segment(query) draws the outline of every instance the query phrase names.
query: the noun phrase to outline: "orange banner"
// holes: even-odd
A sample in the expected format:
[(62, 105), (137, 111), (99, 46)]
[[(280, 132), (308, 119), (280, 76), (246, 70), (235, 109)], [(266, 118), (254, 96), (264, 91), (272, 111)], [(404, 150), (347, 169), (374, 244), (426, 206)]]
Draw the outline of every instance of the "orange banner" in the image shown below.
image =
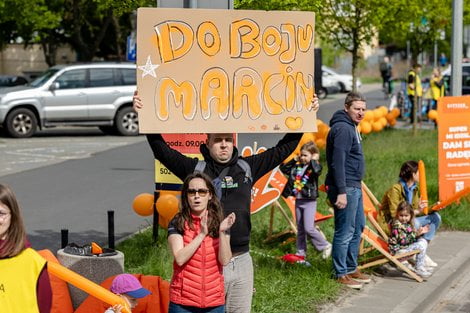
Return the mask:
[(470, 186), (470, 97), (463, 96), (461, 97), (441, 97), (438, 103), (438, 146), (439, 168), (439, 199), (442, 201), (449, 198), (456, 193)]

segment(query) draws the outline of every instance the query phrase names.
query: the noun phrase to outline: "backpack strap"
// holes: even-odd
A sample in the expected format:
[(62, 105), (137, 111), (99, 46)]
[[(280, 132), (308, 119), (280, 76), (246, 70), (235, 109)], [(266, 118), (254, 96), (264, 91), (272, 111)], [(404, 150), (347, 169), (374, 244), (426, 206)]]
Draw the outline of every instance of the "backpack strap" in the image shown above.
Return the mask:
[(199, 172), (203, 173), (206, 165), (206, 162), (203, 160), (198, 160), (198, 162), (195, 167), (194, 172)]
[(247, 178), (252, 184), (253, 180), (251, 170), (251, 168), (249, 164), (243, 159), (242, 158), (238, 158), (237, 162), (237, 166), (238, 165), (244, 170), (245, 174), (245, 178)]
[[(250, 165), (243, 159), (238, 157), (237, 161), (237, 165), (245, 172), (245, 176), (251, 183), (253, 180)], [(198, 162), (195, 167), (194, 172), (199, 172), (203, 173), (206, 166), (206, 162), (203, 160), (198, 160)], [(228, 171), (230, 167), (226, 167), (220, 174), (218, 178), (223, 179), (228, 172)]]

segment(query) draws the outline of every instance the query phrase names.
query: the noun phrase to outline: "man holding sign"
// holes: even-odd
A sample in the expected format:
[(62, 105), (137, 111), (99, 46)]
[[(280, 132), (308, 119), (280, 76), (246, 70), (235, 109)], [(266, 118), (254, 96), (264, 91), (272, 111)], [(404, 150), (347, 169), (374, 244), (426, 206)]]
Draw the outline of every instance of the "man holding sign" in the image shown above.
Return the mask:
[[(231, 229), (231, 248), (233, 256), (229, 264), (224, 267), (224, 272), (226, 295), (226, 312), (250, 312), (253, 289), (253, 266), (251, 257), (249, 253), (249, 245), (251, 229), (250, 209), (251, 197), (251, 188), (256, 181), (277, 166), (294, 151), (303, 133), (293, 133), (287, 134), (280, 140), (276, 146), (262, 153), (245, 158), (239, 157), (237, 149), (234, 145), (234, 138), (232, 133), (216, 133), (207, 135), (207, 142), (200, 147), (200, 151), (204, 158), (205, 164), (203, 172), (213, 179), (221, 178), (221, 195), (220, 199), (223, 205), (225, 216), (233, 212), (238, 216), (235, 223)], [(155, 157), (174, 174), (183, 181), (188, 174), (194, 172), (199, 163), (198, 159), (188, 157), (168, 146), (160, 134), (146, 134)], [(134, 108), (137, 112), (144, 106), (136, 91), (134, 98)], [(251, 179), (247, 174), (246, 170), (240, 165), (239, 159), (244, 160), (249, 166), (251, 173)], [(315, 95), (312, 105), (313, 110), (317, 111), (319, 107), (318, 100)]]
[[(316, 112), (318, 108), (318, 101), (314, 95), (313, 75), (314, 65), (314, 14), (310, 12), (273, 12), (233, 10), (204, 10), (139, 8), (138, 13), (138, 34), (137, 79), (139, 94), (134, 96), (134, 107), (139, 113), (139, 126), (141, 133), (145, 133), (156, 158), (182, 181), (189, 174), (199, 170), (212, 178), (226, 215), (235, 212), (237, 220), (231, 229), (231, 246), (233, 257), (224, 270), (226, 298), (226, 312), (250, 312), (253, 288), (253, 265), (249, 250), (251, 227), (250, 215), (251, 191), (254, 182), (276, 167), (293, 152), (298, 144), (303, 132), (316, 131)], [(233, 133), (288, 133), (272, 148), (262, 153), (244, 158), (240, 157), (234, 141)], [(176, 133), (183, 134), (208, 132), (206, 143), (199, 146), (204, 162), (186, 156), (167, 145), (160, 133)]]

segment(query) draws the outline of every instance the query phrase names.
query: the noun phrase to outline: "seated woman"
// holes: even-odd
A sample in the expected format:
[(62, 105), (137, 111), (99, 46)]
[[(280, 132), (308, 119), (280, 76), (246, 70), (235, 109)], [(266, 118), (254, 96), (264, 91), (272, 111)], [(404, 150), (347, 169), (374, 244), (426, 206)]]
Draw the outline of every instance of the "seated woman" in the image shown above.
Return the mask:
[[(433, 239), (441, 223), (441, 216), (436, 212), (429, 213), (428, 215), (423, 215), (423, 209), (428, 206), (427, 201), (421, 201), (418, 192), (417, 183), (419, 183), (419, 179), (418, 162), (411, 160), (402, 164), (399, 176), (399, 181), (390, 188), (385, 194), (382, 200), (382, 207), (378, 214), (378, 221), (382, 228), (386, 233), (390, 233), (390, 224), (392, 220), (396, 215), (398, 204), (403, 201), (408, 202), (412, 207), (416, 216), (414, 222), (415, 228), (418, 229), (423, 226), (429, 225), (429, 231), (422, 236), (429, 242)], [(428, 256), (426, 256), (425, 267), (434, 267), (438, 265), (431, 260)]]

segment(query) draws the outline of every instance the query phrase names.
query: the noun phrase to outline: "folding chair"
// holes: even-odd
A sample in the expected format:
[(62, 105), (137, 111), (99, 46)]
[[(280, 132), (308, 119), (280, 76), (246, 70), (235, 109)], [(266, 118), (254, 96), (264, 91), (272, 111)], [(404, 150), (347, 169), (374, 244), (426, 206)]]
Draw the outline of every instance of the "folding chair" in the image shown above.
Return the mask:
[(378, 212), (381, 208), (381, 204), (367, 186), (364, 182), (361, 182), (362, 187), (362, 191), (364, 211), (366, 218), (374, 228), (382, 237), (384, 239), (388, 242), (388, 236), (386, 232), (382, 228), (378, 222), (377, 219)]
[(379, 265), (391, 262), (414, 279), (419, 282), (423, 282), (423, 279), (400, 262), (400, 259), (404, 258), (408, 258), (420, 252), (418, 250), (414, 250), (406, 253), (402, 253), (393, 255), (390, 254), (388, 246), (388, 242), (372, 230), (366, 225), (361, 236), (361, 238), (369, 244), (376, 250), (381, 253), (379, 255), (360, 262), (360, 266), (357, 267), (360, 269), (364, 269), (370, 267)]

